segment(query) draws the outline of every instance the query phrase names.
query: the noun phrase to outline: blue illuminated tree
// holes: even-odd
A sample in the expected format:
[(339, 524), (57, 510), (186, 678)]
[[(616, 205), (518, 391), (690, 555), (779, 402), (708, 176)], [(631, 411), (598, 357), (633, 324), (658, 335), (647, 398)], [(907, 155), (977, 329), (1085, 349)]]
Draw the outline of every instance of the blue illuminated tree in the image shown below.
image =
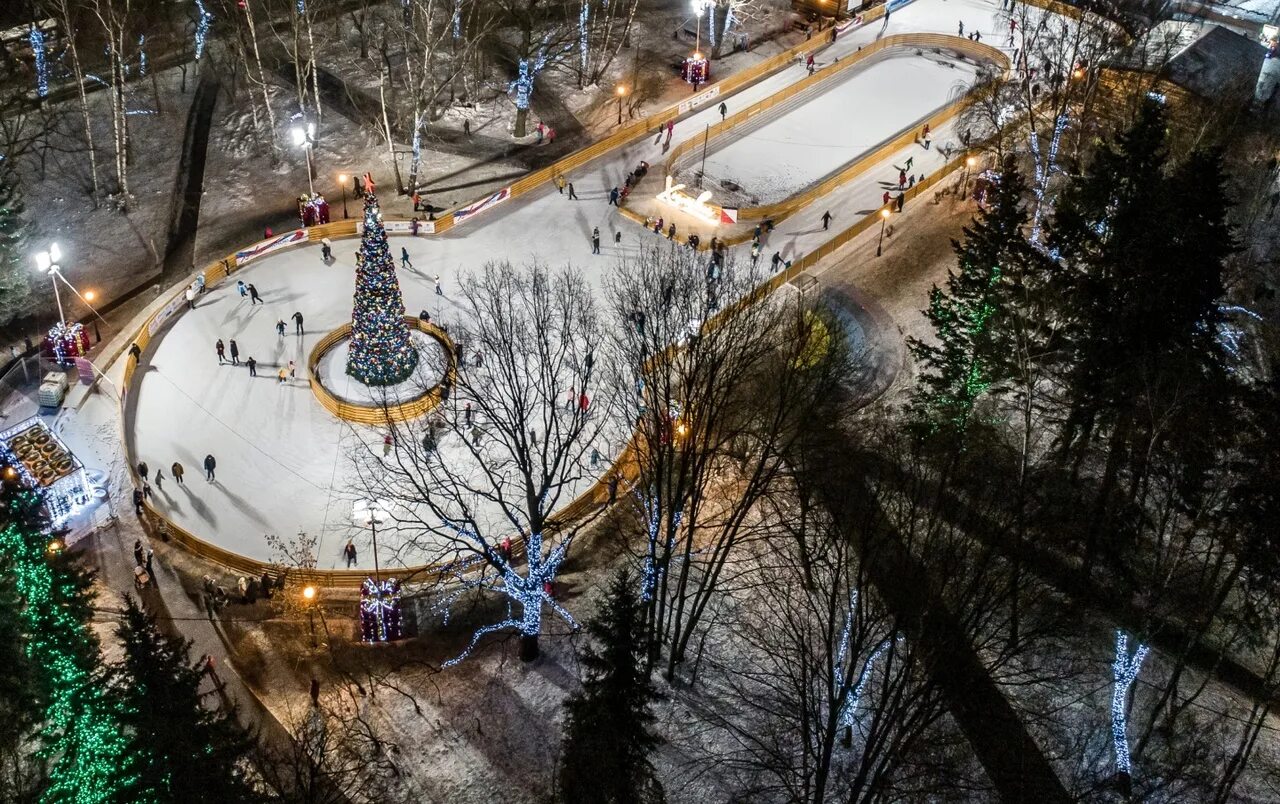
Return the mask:
[(357, 270), (352, 321), (352, 336), (346, 371), (350, 375), (369, 386), (384, 386), (397, 384), (409, 378), (418, 363), (418, 353), (412, 341), (404, 316), (405, 310), (395, 267), (372, 183), (367, 181), (364, 211), (364, 225), (360, 253), (363, 258)]

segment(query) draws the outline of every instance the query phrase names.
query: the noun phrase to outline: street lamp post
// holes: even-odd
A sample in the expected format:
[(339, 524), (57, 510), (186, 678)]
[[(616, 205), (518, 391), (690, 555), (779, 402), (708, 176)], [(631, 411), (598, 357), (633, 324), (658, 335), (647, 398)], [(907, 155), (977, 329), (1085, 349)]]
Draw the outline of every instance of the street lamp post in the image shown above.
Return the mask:
[(343, 216), (345, 220), (348, 216), (347, 207), (347, 197), (345, 188), (345, 184), (348, 177), (344, 174), (340, 174), (339, 179), (342, 193), (343, 205)]
[(375, 594), (378, 598), (376, 613), (380, 633), (384, 632), (382, 597), (383, 592), (380, 577), (380, 573), (376, 535), (378, 525), (384, 523), (387, 519), (387, 512), (380, 502), (373, 500), (366, 501), (360, 500), (355, 503), (353, 509), (353, 520), (358, 526), (370, 528), (372, 537), (372, 547), (375, 565), (374, 570)]
[(37, 267), (41, 272), (49, 274), (54, 288), (59, 314), (59, 320), (61, 324), (65, 325), (66, 320), (62, 305), (57, 281), (60, 275), (60, 267), (59, 263), (62, 255), (58, 244), (55, 242), (50, 244), (48, 251), (37, 252), (34, 256)]
[(965, 159), (965, 170), (963, 178), (961, 201), (967, 199), (968, 185), (971, 171), (976, 162), (975, 158), (970, 156)]
[(299, 121), (291, 130), (295, 145), (303, 147), (305, 151), (310, 195), (315, 196), (313, 175), (312, 152), (315, 141), (315, 124), (311, 122), (303, 122)]
[(882, 219), (882, 226), (880, 231), (877, 249), (877, 257), (882, 256), (882, 246), (885, 229), (885, 225), (891, 213), (888, 209), (883, 209), (879, 212)]
[(616, 87), (616, 92), (618, 100), (618, 114), (617, 123), (620, 127), (622, 123), (623, 101), (627, 92), (627, 88), (623, 84)]
[(317, 643), (314, 625), (314, 602), (317, 593), (315, 587), (311, 585), (307, 585), (302, 591), (302, 593), (308, 613), (311, 644), (312, 648), (317, 648)]

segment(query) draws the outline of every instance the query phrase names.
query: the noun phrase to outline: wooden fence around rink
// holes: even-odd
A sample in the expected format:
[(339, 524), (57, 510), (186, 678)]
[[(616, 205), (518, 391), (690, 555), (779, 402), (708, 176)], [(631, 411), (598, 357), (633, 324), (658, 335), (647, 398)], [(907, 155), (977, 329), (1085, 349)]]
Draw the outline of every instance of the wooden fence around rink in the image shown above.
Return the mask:
[[(754, 125), (762, 112), (788, 102), (827, 81), (833, 80), (843, 71), (864, 65), (871, 60), (887, 57), (896, 51), (951, 51), (976, 61), (987, 61), (1007, 73), (1010, 65), (1008, 56), (997, 48), (957, 36), (938, 34), (901, 34), (883, 38), (836, 64), (826, 68), (710, 127), (707, 135), (684, 140), (671, 153), (664, 168), (664, 175), (674, 175), (675, 166), (683, 156), (703, 146), (704, 138), (709, 149), (717, 139), (729, 138), (737, 127)], [(776, 223), (833, 191), (914, 142), (922, 125), (927, 121), (935, 130), (956, 116), (973, 101), (970, 92), (941, 108), (924, 116), (872, 151), (799, 193), (775, 204), (738, 208), (738, 221), (773, 219)], [(723, 237), (727, 246), (743, 242), (747, 235)]]
[(418, 398), (397, 404), (355, 403), (338, 397), (319, 380), (319, 364), (323, 355), (352, 333), (352, 325), (347, 323), (320, 339), (308, 355), (309, 382), (312, 392), (325, 410), (340, 419), (370, 426), (413, 420), (424, 415), (439, 405), (444, 397), (444, 386), (456, 386), (456, 348), (451, 339), (438, 327), (413, 316), (404, 316), (409, 326), (434, 338), (446, 349), (447, 367), (443, 381)]

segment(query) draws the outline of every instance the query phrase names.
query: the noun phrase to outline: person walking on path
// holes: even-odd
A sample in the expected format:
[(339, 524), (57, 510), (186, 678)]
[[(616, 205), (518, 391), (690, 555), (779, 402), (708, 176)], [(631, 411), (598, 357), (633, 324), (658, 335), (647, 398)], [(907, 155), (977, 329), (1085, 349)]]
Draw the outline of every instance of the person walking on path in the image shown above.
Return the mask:
[(171, 466), (171, 473), (173, 476), (176, 483), (180, 485), (184, 485), (183, 477), (184, 469), (181, 463), (175, 461)]
[(252, 377), (257, 377), (256, 369), (257, 362), (251, 355), (247, 360), (246, 364), (249, 370), (249, 375)]
[(558, 189), (559, 193), (563, 195), (565, 190), (566, 184), (566, 180), (563, 175), (556, 175), (554, 179), (554, 183)]
[(618, 206), (619, 198), (620, 195), (619, 190), (616, 186), (610, 190), (608, 203), (611, 205)]
[(229, 340), (229, 348), (232, 365), (239, 365), (239, 351), (237, 343), (234, 338)]
[[(143, 508), (144, 496), (141, 489), (135, 488), (132, 493), (132, 497), (135, 508), (135, 514), (140, 517), (143, 515)], [(139, 566), (142, 562), (141, 557), (141, 547), (140, 542), (135, 544), (135, 559)]]
[(247, 287), (251, 300), (251, 306), (258, 303), (264, 303), (261, 298), (255, 286), (251, 282)]
[(153, 568), (154, 551), (149, 549), (146, 552), (145, 564), (144, 565), (148, 576), (152, 584), (158, 586)]
[(222, 365), (225, 361), (225, 346), (223, 341), (219, 337), (215, 344), (215, 348), (218, 359), (219, 365)]
[(777, 271), (779, 266), (783, 261), (783, 259), (780, 252), (775, 251), (774, 255), (771, 258), (771, 266), (774, 271)]
[(141, 539), (136, 539), (133, 548), (133, 552), (135, 559), (135, 564), (138, 566), (143, 566), (145, 561), (145, 551)]
[(393, 443), (391, 435), (389, 434), (384, 436), (383, 447), (383, 454), (384, 458), (389, 457), (392, 449)]
[(676, 225), (674, 221), (669, 224), (666, 235), (668, 240), (674, 240), (676, 233)]
[(891, 202), (891, 197), (890, 193), (887, 189), (883, 194), (882, 199), (882, 205), (887, 205)]
[(578, 200), (574, 187), (573, 183), (569, 182), (567, 185), (568, 193), (568, 200)]
[(207, 454), (204, 459), (203, 463), (206, 474), (206, 479), (211, 482), (215, 480), (215, 476), (216, 460), (212, 454)]
[(723, 123), (726, 118), (727, 114), (727, 106), (725, 102), (721, 102), (718, 108), (720, 115), (721, 113), (722, 121)]
[(823, 227), (824, 232), (829, 229), (829, 224), (832, 218), (833, 217), (829, 211), (825, 211), (822, 217)]
[(412, 264), (409, 257), (409, 254), (406, 247), (402, 247), (401, 254), (401, 269), (412, 268)]
[(600, 255), (600, 235), (598, 227), (593, 229), (592, 238), (592, 254)]
[(295, 324), (295, 331), (298, 336), (304, 334), (304, 318), (300, 311), (296, 311), (291, 317)]
[(896, 197), (896, 206), (898, 212), (902, 212), (904, 207), (905, 199), (905, 192), (900, 192)]
[(137, 472), (143, 482), (147, 482), (149, 469), (145, 461), (140, 461), (137, 465)]
[(357, 552), (352, 540), (349, 539), (343, 550), (343, 555), (346, 561), (346, 567), (350, 568), (357, 562)]
[(666, 125), (666, 132), (667, 140), (670, 141), (673, 135), (674, 125), (674, 120), (669, 120)]
[(438, 296), (444, 296), (442, 288), (440, 275), (437, 273), (434, 277), (435, 289), (435, 294)]
[(757, 265), (761, 254), (760, 244), (758, 242), (752, 244), (751, 251), (751, 263), (753, 268)]
[(195, 302), (196, 292), (194, 288), (188, 287), (184, 294), (190, 310), (195, 310)]
[(811, 52), (807, 58), (806, 63), (806, 67), (809, 75), (813, 75), (815, 71), (815, 61), (814, 56)]

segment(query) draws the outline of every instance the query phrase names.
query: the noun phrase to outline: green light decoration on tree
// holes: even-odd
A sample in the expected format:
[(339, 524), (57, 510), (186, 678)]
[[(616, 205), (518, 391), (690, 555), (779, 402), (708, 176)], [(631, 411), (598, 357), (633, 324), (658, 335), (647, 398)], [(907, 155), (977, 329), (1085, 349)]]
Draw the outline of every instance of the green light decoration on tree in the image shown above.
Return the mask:
[(94, 804), (116, 800), (127, 775), (121, 771), (124, 744), (119, 723), (102, 687), (99, 643), (86, 624), (91, 614), (90, 578), (65, 553), (53, 549), (38, 493), (6, 484), (2, 494), (3, 510), (0, 514), (0, 550), (7, 556), (17, 589), (24, 603), (20, 616), (27, 636), (25, 649), (34, 664), (45, 674), (43, 753), (53, 762), (42, 801)]
[(352, 336), (346, 370), (349, 375), (369, 386), (387, 386), (403, 382), (414, 372), (419, 356), (404, 318), (405, 309), (392, 255), (387, 240), (371, 178), (365, 176), (366, 189), (362, 240), (360, 250), (363, 259), (357, 269), (352, 326)]

